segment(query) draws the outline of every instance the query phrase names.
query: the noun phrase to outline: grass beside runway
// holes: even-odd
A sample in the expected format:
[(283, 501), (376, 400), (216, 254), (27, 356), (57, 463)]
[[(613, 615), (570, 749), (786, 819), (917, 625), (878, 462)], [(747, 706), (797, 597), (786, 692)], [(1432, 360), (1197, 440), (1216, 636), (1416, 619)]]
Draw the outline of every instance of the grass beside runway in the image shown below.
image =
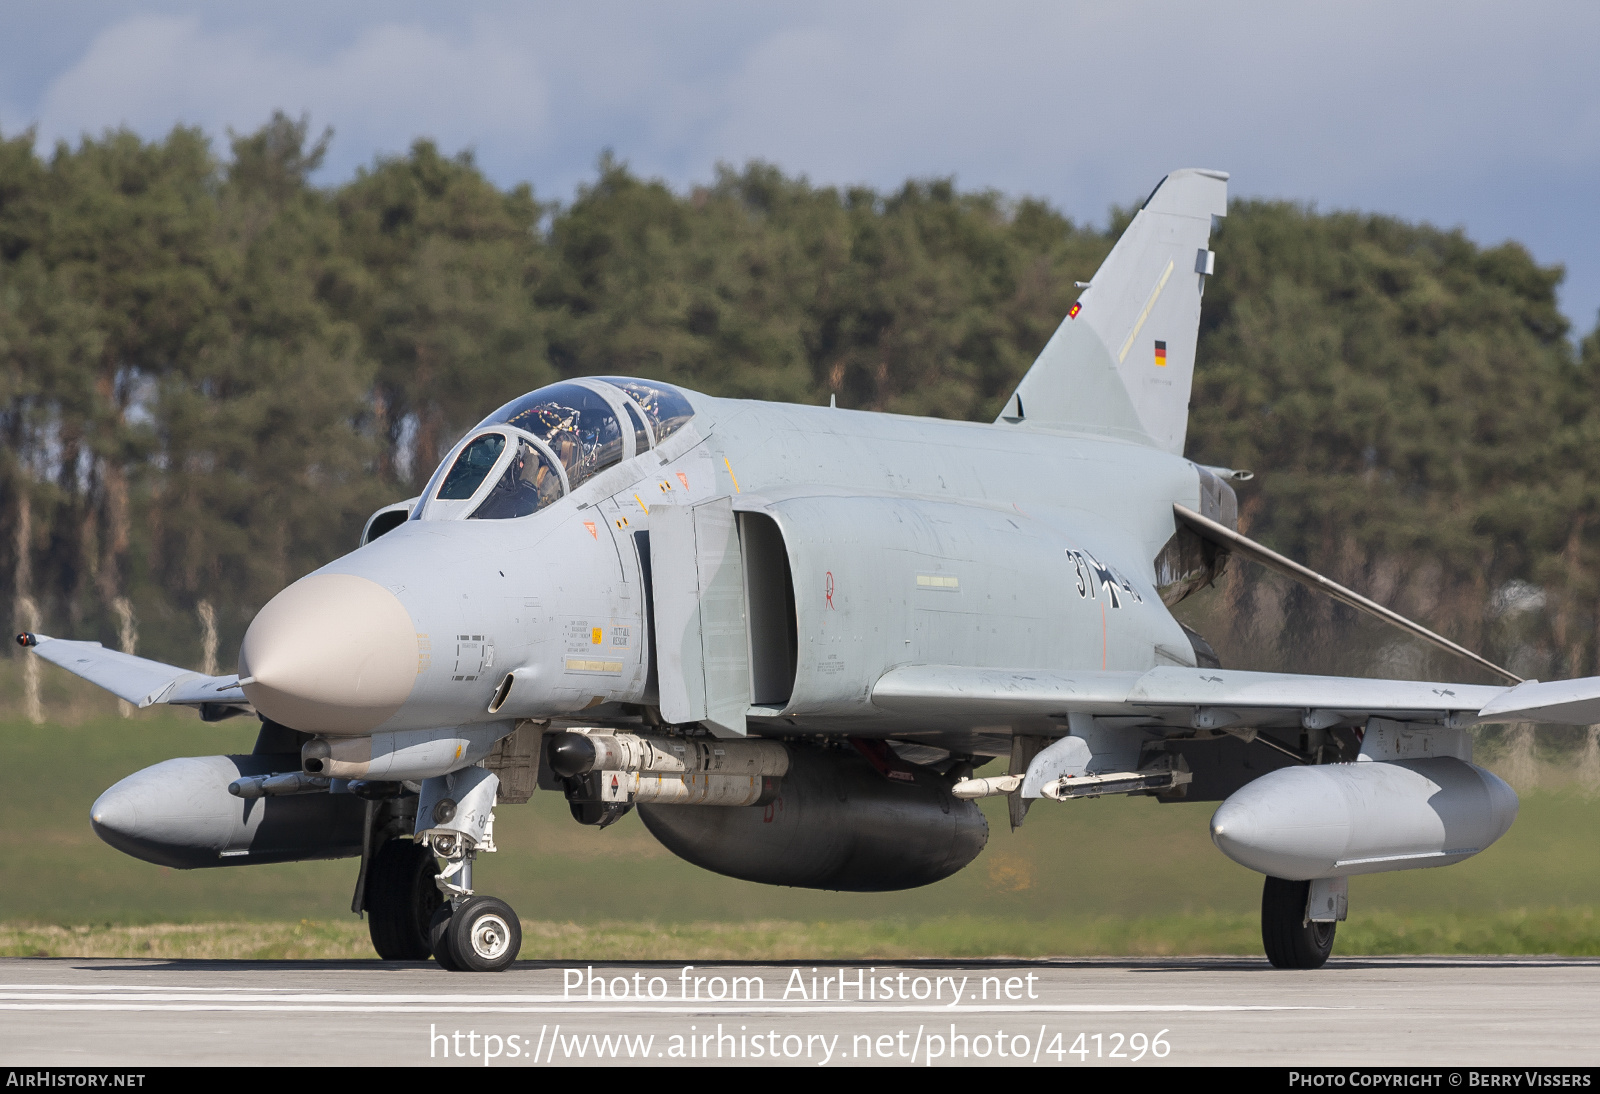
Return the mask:
[[(525, 955), (555, 959), (663, 959), (1040, 955), (1257, 954), (1260, 878), (1225, 859), (1209, 842), (1207, 824), (1215, 804), (1162, 805), (1146, 798), (1036, 804), (1022, 830), (1008, 832), (1002, 809), (990, 801), (991, 842), (974, 864), (942, 883), (902, 893), (841, 894), (753, 885), (704, 872), (667, 854), (633, 815), (603, 832), (573, 824), (559, 795), (538, 793), (528, 805), (501, 807), (495, 824), (500, 853), (481, 860), (476, 879), (482, 890), (506, 898), (528, 922)], [(170, 756), (249, 751), (256, 727), (242, 718), (208, 727), (186, 713), (165, 712), (63, 725), (0, 724), (0, 856), (0, 953), (87, 956), (370, 957), (365, 925), (348, 911), (356, 863), (347, 861), (176, 871), (138, 862), (100, 843), (88, 824), (89, 805), (103, 789), (133, 771)], [(1508, 835), (1486, 852), (1459, 866), (1356, 878), (1351, 883), (1352, 920), (1341, 926), (1337, 953), (1600, 953), (1600, 801), (1571, 789), (1524, 791), (1521, 817)]]
[(375, 957), (363, 924), (343, 921), (303, 922), (248, 922), (121, 925), (0, 925), (0, 957), (200, 959), (206, 960), (333, 959), (365, 959)]
[[(585, 962), (628, 961), (712, 961), (899, 960), (919, 958), (1260, 955), (1259, 929), (1254, 916), (1202, 912), (1196, 915), (1132, 918), (1104, 917), (1033, 922), (965, 916), (910, 922), (847, 921), (656, 924), (629, 920), (586, 924), (525, 921), (522, 959)], [(348, 920), (79, 926), (0, 925), (0, 957), (197, 959), (373, 959), (364, 924)], [(1485, 954), (1600, 956), (1600, 919), (1593, 909), (1552, 908), (1479, 915), (1377, 912), (1357, 916), (1339, 928), (1336, 955)]]

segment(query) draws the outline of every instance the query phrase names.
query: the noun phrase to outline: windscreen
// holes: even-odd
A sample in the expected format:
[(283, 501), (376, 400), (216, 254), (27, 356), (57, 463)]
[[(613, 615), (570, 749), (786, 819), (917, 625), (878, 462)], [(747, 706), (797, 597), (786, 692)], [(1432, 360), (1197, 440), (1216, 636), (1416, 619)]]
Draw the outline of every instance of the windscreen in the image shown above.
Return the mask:
[(470, 519), (508, 519), (529, 515), (559, 500), (562, 495), (560, 474), (544, 453), (524, 439), (517, 439), (517, 446), (504, 473), (471, 515)]
[(478, 436), (462, 450), (444, 480), (437, 495), (440, 500), (465, 500), (472, 496), (493, 467), (505, 444), (505, 437), (497, 432)]

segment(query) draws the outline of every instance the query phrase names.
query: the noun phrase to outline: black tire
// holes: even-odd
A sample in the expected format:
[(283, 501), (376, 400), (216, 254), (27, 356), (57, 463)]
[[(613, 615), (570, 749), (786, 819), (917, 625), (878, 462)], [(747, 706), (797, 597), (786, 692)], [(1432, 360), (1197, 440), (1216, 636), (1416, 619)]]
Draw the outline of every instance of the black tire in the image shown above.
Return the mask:
[(430, 951), (439, 967), (448, 971), (460, 971), (461, 967), (451, 949), (451, 925), (454, 911), (452, 903), (443, 903), (436, 911), (431, 920), (429, 929)]
[(497, 898), (479, 895), (468, 898), (455, 910), (448, 929), (451, 951), (459, 967), (464, 971), (485, 972), (500, 972), (514, 961), (520, 949), (521, 937), (520, 921), (508, 904)]
[(1337, 926), (1335, 922), (1308, 922), (1306, 918), (1310, 882), (1267, 877), (1263, 889), (1261, 921), (1264, 949), (1271, 964), (1276, 968), (1310, 970), (1322, 967), (1331, 955)]
[(434, 882), (439, 872), (438, 864), (428, 847), (403, 839), (391, 839), (381, 845), (368, 866), (366, 905), (372, 944), (382, 960), (426, 960), (432, 953), (429, 938), (429, 924), (444, 899)]

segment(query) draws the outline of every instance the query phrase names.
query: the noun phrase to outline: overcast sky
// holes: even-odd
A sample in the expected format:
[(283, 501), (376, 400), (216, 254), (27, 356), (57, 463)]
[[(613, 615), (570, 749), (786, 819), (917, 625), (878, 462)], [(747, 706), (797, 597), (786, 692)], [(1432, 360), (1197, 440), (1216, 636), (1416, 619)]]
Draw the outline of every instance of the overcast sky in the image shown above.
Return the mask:
[(1335, 3), (824, 2), (526, 3), (88, 2), (9, 0), (0, 9), (0, 132), (36, 126), (43, 146), (123, 124), (154, 138), (178, 123), (202, 125), (224, 149), (226, 129), (253, 130), (279, 108), (337, 132), (323, 181), (332, 182), (426, 134), (452, 152), (469, 147), (498, 184), (531, 181), (541, 197), (569, 199), (604, 149), (680, 188), (711, 177), (716, 163), (762, 158), (819, 183), (894, 186), (909, 176), (955, 176), (960, 186), (1044, 197), (1076, 219), (1103, 224), (1108, 206), (1140, 198), (1170, 168), (1201, 165), (1233, 172), (1232, 193), (1391, 213), (1465, 231), (1482, 244), (1518, 239), (1542, 262), (1566, 264), (1563, 306), (1582, 334), (1593, 328), (1600, 303), (1600, 51), (1600, 3), (1343, 2)]

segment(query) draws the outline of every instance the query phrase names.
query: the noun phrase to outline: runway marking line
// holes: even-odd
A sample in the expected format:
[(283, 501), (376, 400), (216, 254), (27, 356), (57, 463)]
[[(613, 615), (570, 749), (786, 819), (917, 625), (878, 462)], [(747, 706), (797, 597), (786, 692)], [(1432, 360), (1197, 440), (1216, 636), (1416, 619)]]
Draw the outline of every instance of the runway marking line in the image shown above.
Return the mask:
[(302, 990), (223, 987), (206, 989), (149, 987), (107, 989), (103, 986), (0, 985), (0, 1010), (145, 1009), (204, 1009), (371, 1010), (374, 1006), (418, 1010), (508, 1010), (537, 1013), (567, 1013), (583, 1011), (602, 1013), (914, 1013), (975, 1012), (1020, 1013), (1233, 1012), (1352, 1009), (1347, 1007), (1238, 1004), (1103, 1004), (923, 1003), (787, 1004), (758, 1000), (662, 1000), (658, 1002), (619, 1003), (545, 994), (515, 994), (308, 992)]
[(593, 1004), (571, 999), (562, 1004), (513, 1005), (507, 1002), (488, 1001), (480, 1003), (455, 997), (449, 1001), (407, 1000), (403, 997), (322, 997), (252, 999), (245, 997), (197, 1001), (182, 997), (170, 1001), (140, 997), (137, 1001), (76, 999), (70, 1002), (52, 1002), (48, 996), (25, 1002), (0, 1002), (0, 1011), (231, 1011), (437, 1013), (765, 1014), (822, 1014), (1131, 1013), (1221, 1013), (1348, 1010), (1354, 1007), (1241, 1005), (1086, 1004), (860, 1005), (737, 1005), (708, 1003), (692, 1004)]
[(231, 992), (247, 991), (268, 992), (291, 992), (302, 989), (259, 987), (243, 988), (230, 986), (214, 987), (179, 985), (120, 985), (34, 984), (0, 984), (0, 992), (70, 991), (81, 992)]

